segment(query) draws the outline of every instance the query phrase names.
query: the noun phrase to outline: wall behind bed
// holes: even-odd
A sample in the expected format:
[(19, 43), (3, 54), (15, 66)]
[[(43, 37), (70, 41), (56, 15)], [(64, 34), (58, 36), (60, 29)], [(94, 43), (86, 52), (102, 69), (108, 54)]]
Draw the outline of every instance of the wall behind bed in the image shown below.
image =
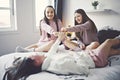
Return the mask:
[(119, 29), (120, 31), (120, 4), (119, 6), (120, 0), (98, 0), (99, 2), (99, 4), (97, 8), (98, 11), (94, 11), (93, 6), (92, 7), (91, 2), (95, 0), (77, 0), (78, 1), (72, 0), (64, 0), (64, 5), (65, 7), (63, 11), (63, 16), (64, 24), (65, 26), (72, 25), (73, 25), (74, 21), (73, 22), (74, 16), (73, 18), (74, 14), (74, 11), (79, 8), (81, 8), (85, 10), (90, 18), (94, 21), (97, 26), (98, 29), (100, 29), (105, 26), (110, 26), (116, 28), (114, 29)]

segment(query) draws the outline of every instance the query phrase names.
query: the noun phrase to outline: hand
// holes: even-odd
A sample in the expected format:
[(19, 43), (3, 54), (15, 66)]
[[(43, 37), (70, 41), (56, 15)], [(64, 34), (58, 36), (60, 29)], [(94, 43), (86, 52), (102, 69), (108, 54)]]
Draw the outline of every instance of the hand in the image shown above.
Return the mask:
[(59, 32), (53, 32), (54, 37), (55, 36), (58, 36), (59, 34)]
[(67, 28), (63, 27), (62, 29), (61, 27), (61, 32), (67, 32)]
[(79, 44), (78, 42), (80, 48), (83, 50), (84, 50), (86, 46), (85, 45), (85, 44), (80, 41), (79, 40)]
[(85, 45), (83, 44), (81, 44), (79, 45), (80, 49), (84, 50), (85, 49)]
[(65, 32), (59, 32), (58, 37), (58, 39), (62, 41), (64, 38), (65, 40), (66, 35), (65, 37)]

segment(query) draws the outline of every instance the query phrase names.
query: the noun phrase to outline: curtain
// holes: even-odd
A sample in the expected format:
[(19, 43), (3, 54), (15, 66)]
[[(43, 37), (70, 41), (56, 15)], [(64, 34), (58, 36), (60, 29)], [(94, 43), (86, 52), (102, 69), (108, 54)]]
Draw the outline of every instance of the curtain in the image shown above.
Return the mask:
[(63, 0), (54, 0), (55, 2), (54, 6), (56, 11), (56, 13), (59, 19), (62, 21), (62, 17), (63, 5)]

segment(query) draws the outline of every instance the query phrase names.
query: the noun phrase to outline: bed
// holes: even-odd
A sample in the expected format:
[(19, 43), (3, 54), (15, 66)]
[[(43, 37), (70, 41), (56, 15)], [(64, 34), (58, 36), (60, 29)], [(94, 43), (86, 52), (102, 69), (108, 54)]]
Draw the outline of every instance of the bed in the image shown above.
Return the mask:
[[(102, 68), (100, 68), (90, 69), (90, 74), (88, 76), (82, 75), (60, 75), (49, 72), (42, 72), (35, 74), (31, 75), (26, 79), (29, 80), (120, 80), (120, 55), (115, 55), (117, 56), (113, 56), (109, 58), (109, 63), (106, 67)], [(37, 54), (43, 55), (46, 53), (44, 52), (34, 52), (20, 53), (14, 52), (16, 53), (12, 53), (5, 55), (1, 56), (0, 59), (0, 80), (2, 80), (3, 76), (5, 72), (5, 68), (9, 67), (9, 65), (10, 67), (12, 63), (14, 59), (14, 58), (21, 57), (30, 56), (28, 55), (34, 54), (32, 55)], [(63, 45), (61, 45), (60, 47), (59, 45), (58, 53), (69, 53), (69, 51), (64, 49)], [(102, 34), (101, 34), (97, 36), (100, 38), (98, 39), (102, 39), (101, 42), (101, 43), (106, 39), (105, 37), (104, 39)], [(107, 38), (108, 38), (118, 36), (116, 35), (108, 37)], [(120, 32), (117, 32), (118, 35), (120, 35)], [(105, 35), (108, 36), (108, 34)], [(119, 47), (118, 45), (117, 47)]]
[[(82, 75), (60, 75), (48, 72), (43, 72), (31, 75), (26, 79), (29, 80), (120, 80), (120, 55), (116, 55), (118, 56), (113, 56), (109, 58), (109, 65), (105, 66), (107, 67), (102, 68), (98, 68), (92, 69), (90, 70), (90, 74), (88, 76)], [(39, 55), (43, 54), (44, 56), (45, 52), (34, 52), (20, 53), (14, 52), (16, 53), (12, 53), (5, 55), (1, 56), (0, 59), (0, 80), (2, 80), (2, 78), (5, 72), (5, 68), (10, 66), (11, 65), (13, 60), (15, 59), (13, 58), (22, 57), (28, 56), (32, 54), (34, 54), (32, 55), (37, 54), (41, 54)], [(68, 53), (69, 51), (64, 49), (62, 45), (61, 45), (58, 50), (58, 53)]]

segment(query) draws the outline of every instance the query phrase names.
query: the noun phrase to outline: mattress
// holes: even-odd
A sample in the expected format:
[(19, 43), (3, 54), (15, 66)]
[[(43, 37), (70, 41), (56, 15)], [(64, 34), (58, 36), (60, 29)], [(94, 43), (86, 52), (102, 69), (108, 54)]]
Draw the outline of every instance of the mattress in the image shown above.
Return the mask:
[[(109, 58), (109, 65), (105, 66), (107, 67), (101, 68), (90, 69), (90, 74), (88, 76), (82, 75), (60, 75), (49, 72), (42, 72), (28, 76), (27, 80), (120, 80), (120, 55), (115, 55), (117, 56), (113, 56)], [(13, 60), (18, 57), (22, 57), (38, 54), (45, 54), (45, 52), (34, 52), (20, 53), (14, 52), (16, 53), (12, 53), (5, 55), (1, 56), (0, 59), (0, 80), (2, 80), (3, 76), (5, 72), (5, 68), (6, 68), (12, 65)], [(68, 50), (64, 50), (63, 48), (59, 48), (58, 51), (58, 53), (61, 53), (68, 52)]]

